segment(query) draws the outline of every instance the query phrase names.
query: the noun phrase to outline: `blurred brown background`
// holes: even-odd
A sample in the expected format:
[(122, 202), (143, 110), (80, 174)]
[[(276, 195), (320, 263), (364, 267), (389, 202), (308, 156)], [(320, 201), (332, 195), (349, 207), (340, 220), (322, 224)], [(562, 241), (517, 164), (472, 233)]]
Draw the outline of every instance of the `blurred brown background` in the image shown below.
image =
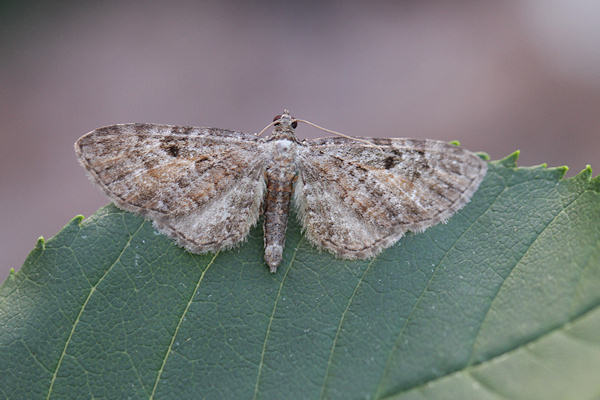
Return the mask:
[[(570, 176), (590, 163), (600, 169), (600, 2), (593, 0), (525, 0), (497, 2), (465, 1), (441, 2), (434, 1), (356, 2), (341, 1), (183, 2), (2, 2), (0, 22), (0, 282), (12, 267), (19, 268), (40, 235), (50, 238), (76, 214), (90, 215), (109, 200), (88, 181), (71, 148), (78, 136), (103, 125), (128, 122), (156, 122), (218, 127), (257, 132), (286, 106), (295, 115), (351, 135), (431, 137), (448, 141), (456, 139), (471, 150), (488, 152), (494, 160), (521, 148), (520, 165), (570, 165)], [(307, 137), (323, 135), (305, 126), (297, 134)]]

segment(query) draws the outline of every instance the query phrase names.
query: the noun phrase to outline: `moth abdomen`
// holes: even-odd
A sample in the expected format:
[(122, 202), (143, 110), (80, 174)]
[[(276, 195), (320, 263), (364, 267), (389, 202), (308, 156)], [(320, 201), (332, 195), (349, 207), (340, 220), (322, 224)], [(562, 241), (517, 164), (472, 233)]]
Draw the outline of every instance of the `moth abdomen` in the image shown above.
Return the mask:
[(292, 169), (285, 174), (278, 168), (274, 170), (267, 170), (267, 193), (265, 202), (264, 219), (264, 223), (263, 227), (264, 231), (265, 260), (271, 271), (275, 273), (282, 260), (283, 249), (285, 242), (285, 236), (291, 199), (293, 180), (296, 174)]
[(276, 271), (282, 260), (284, 244), (292, 192), (292, 188), (296, 175), (296, 168), (294, 162), (294, 147), (293, 142), (283, 139), (276, 142), (273, 148), (273, 157), (270, 164), (266, 169), (267, 191), (265, 202), (264, 215), (264, 233), (265, 261), (273, 273)]

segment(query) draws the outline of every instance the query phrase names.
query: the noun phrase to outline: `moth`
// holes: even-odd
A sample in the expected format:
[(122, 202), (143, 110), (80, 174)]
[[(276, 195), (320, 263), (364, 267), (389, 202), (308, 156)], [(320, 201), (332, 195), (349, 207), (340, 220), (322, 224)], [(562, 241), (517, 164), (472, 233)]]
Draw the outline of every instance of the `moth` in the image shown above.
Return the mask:
[(486, 174), (487, 163), (474, 153), (444, 142), (429, 139), (332, 137), (300, 140), (295, 133), (298, 122), (313, 123), (293, 118), (286, 109), (272, 121), (273, 133), (267, 137), (224, 129), (152, 124), (121, 124), (99, 128), (81, 137), (75, 144), (76, 155), (93, 180), (119, 207), (150, 219), (156, 229), (192, 253), (215, 252), (233, 247), (243, 241), (262, 213), (264, 220), (264, 259), (272, 273), (281, 264), (290, 205), (293, 201), (305, 236), (314, 245), (344, 259), (365, 259), (373, 257), (399, 240), (407, 231), (420, 232), (449, 218), (468, 202)]

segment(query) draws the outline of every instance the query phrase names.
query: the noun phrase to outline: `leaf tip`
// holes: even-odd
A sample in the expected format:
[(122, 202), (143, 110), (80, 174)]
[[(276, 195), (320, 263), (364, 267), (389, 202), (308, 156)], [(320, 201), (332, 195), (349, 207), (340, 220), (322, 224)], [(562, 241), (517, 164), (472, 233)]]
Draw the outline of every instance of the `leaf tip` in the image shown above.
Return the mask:
[(552, 168), (554, 170), (558, 173), (559, 177), (559, 179), (562, 179), (565, 175), (569, 169), (569, 167), (565, 165), (564, 166), (560, 166)]
[(68, 225), (75, 225), (80, 226), (82, 222), (85, 217), (83, 215), (79, 214), (72, 218), (71, 221), (69, 221)]
[(587, 190), (591, 190), (600, 193), (600, 175), (593, 177), (593, 172), (592, 168), (589, 164), (573, 178), (579, 180), (584, 186)]
[(585, 168), (576, 175), (576, 177), (587, 182), (590, 182), (592, 177), (592, 170), (591, 165), (587, 164)]
[(44, 237), (42, 236), (40, 236), (37, 240), (35, 247), (38, 250), (45, 250), (45, 244), (46, 242)]
[(499, 163), (504, 166), (510, 168), (516, 168), (517, 166), (517, 161), (519, 157), (520, 153), (520, 150), (515, 151), (504, 158), (499, 160)]
[(478, 153), (474, 153), (478, 156), (483, 160), (485, 161), (489, 161), (490, 159), (490, 157), (488, 153), (482, 152), (476, 152)]
[(448, 143), (453, 146), (458, 146), (456, 147), (460, 146), (460, 142), (457, 140), (453, 140)]

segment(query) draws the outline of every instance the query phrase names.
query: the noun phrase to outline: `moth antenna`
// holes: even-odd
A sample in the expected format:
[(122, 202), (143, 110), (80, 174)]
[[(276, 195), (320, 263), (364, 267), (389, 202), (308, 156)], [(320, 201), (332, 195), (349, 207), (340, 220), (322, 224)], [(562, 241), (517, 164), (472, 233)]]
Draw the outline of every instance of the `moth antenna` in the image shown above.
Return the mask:
[(258, 138), (260, 136), (267, 130), (272, 126), (278, 122), (278, 120), (275, 120), (264, 127), (259, 133), (255, 134)]
[(316, 128), (328, 133), (329, 133), (349, 139), (364, 143), (370, 146), (371, 147), (376, 147), (381, 149), (381, 147), (366, 140), (354, 137), (332, 130), (322, 127), (312, 122), (306, 120), (294, 118), (294, 121), (305, 123)]

